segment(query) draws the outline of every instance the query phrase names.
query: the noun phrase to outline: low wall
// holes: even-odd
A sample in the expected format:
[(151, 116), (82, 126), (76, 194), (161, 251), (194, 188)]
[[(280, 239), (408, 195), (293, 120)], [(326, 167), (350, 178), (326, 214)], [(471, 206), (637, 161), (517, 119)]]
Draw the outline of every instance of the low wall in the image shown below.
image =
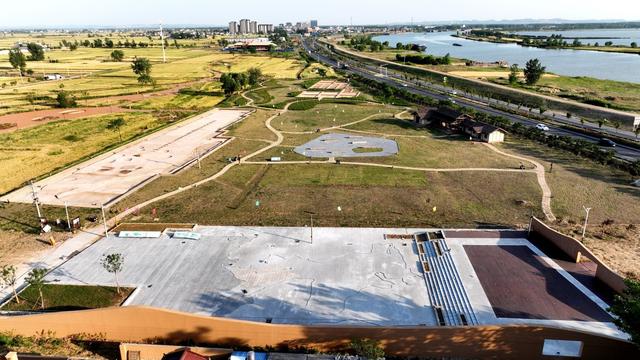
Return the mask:
[(530, 231), (539, 235), (543, 238), (549, 241), (576, 262), (580, 262), (582, 257), (586, 257), (597, 265), (597, 268), (595, 277), (602, 282), (618, 293), (622, 293), (626, 288), (623, 277), (607, 266), (584, 245), (579, 241), (569, 236), (562, 234), (551, 228), (538, 219), (533, 217), (531, 223)]
[(270, 324), (201, 316), (162, 309), (143, 307), (116, 307), (110, 308), (0, 318), (0, 329), (27, 336), (33, 335), (43, 330), (53, 331), (59, 338), (76, 334), (99, 334), (105, 341), (148, 342), (171, 344), (188, 342), (195, 345), (206, 344), (231, 348), (240, 348), (252, 346), (272, 346), (278, 349), (302, 346), (328, 352), (344, 350), (351, 339), (364, 338), (379, 340), (387, 354), (406, 357), (431, 357), (492, 358), (525, 360), (530, 359), (540, 359), (544, 339), (583, 341), (583, 359), (622, 358), (640, 358), (640, 351), (630, 342), (589, 333), (561, 329), (552, 327), (519, 325), (507, 326), (445, 327), (369, 327), (347, 326), (307, 326)]

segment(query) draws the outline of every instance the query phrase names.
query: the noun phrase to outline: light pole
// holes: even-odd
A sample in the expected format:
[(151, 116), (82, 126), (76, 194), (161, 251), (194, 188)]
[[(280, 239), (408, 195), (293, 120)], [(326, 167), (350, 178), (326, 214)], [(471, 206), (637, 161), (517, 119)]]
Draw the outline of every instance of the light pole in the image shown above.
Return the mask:
[(71, 233), (71, 224), (68, 209), (68, 204), (66, 200), (64, 203), (66, 216), (67, 220), (68, 229)]
[(586, 214), (584, 223), (583, 228), (582, 235), (582, 239), (584, 239), (586, 231), (586, 229), (588, 221), (589, 213), (591, 209), (583, 206), (584, 211), (585, 209)]
[(106, 223), (106, 219), (104, 205), (103, 203), (101, 206), (101, 210), (103, 219), (104, 230), (105, 236), (106, 239), (108, 236), (108, 228)]
[(37, 193), (34, 186), (33, 181), (30, 181), (30, 183), (32, 190), (32, 195), (36, 208), (39, 221), (42, 217), (39, 205), (39, 201)]

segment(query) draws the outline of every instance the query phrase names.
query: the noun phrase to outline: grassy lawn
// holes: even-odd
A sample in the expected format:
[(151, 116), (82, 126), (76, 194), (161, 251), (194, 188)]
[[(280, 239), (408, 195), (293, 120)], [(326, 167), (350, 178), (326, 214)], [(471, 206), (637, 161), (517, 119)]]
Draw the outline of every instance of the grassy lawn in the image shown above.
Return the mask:
[[(270, 165), (258, 182), (251, 180), (263, 166), (242, 165), (233, 169), (219, 180), (199, 187), (157, 204), (160, 221), (192, 221), (202, 224), (264, 225), (299, 226), (307, 224), (309, 216), (305, 211), (315, 212), (314, 221), (319, 226), (473, 226), (489, 224), (526, 224), (528, 217), (532, 212), (539, 215), (540, 192), (534, 174), (445, 173), (439, 174), (381, 168), (315, 164), (311, 165)], [(145, 212), (130, 221), (151, 221), (151, 214)], [(516, 205), (519, 200), (525, 200), (530, 206)], [(260, 207), (255, 206), (256, 199), (261, 201)], [(342, 212), (336, 210), (340, 205)]]
[(72, 120), (61, 120), (48, 123), (36, 127), (19, 130), (9, 133), (0, 134), (0, 168), (4, 169), (0, 177), (0, 194), (20, 186), (24, 182), (62, 167), (68, 164), (90, 156), (108, 147), (113, 147), (120, 143), (118, 132), (106, 129), (108, 121), (116, 117), (121, 117), (125, 119), (125, 124), (121, 129), (123, 141), (146, 134), (155, 129), (167, 125), (169, 120), (159, 120), (151, 113), (123, 113)]
[(400, 108), (375, 104), (356, 104), (358, 105), (344, 104), (320, 103), (311, 109), (303, 111), (290, 111), (273, 120), (271, 124), (279, 130), (300, 132), (301, 131), (313, 131), (319, 128), (329, 127), (346, 124), (355, 121), (363, 119), (368, 116), (385, 113), (392, 114), (399, 112)]
[(552, 161), (554, 163), (552, 173), (547, 172), (547, 179), (552, 191), (552, 206), (555, 214), (564, 220), (579, 223), (583, 220), (584, 214), (583, 206), (594, 208), (590, 213), (590, 223), (599, 224), (605, 220), (612, 219), (617, 223), (628, 224), (640, 224), (640, 189), (629, 185), (633, 178), (628, 174), (578, 157), (570, 153), (554, 149), (525, 140), (510, 139), (500, 147), (514, 153), (535, 157), (541, 161), (548, 171)]
[(380, 152), (384, 150), (384, 149), (377, 147), (357, 147), (353, 149), (353, 152), (358, 153), (371, 153)]
[(325, 76), (331, 77), (336, 75), (335, 71), (331, 68), (326, 66), (319, 63), (313, 63), (306, 67), (300, 74), (300, 79), (306, 79), (315, 78), (319, 77), (318, 69), (324, 69), (326, 72)]
[[(45, 311), (64, 311), (101, 308), (120, 305), (131, 293), (135, 289), (129, 288), (121, 288), (121, 293), (118, 294), (115, 287), (97, 286), (86, 286), (45, 284), (42, 289), (44, 299)], [(0, 309), (7, 311), (20, 311), (41, 310), (38, 290), (33, 287), (28, 287), (19, 293), (20, 303), (17, 303), (14, 299), (2, 306)]]

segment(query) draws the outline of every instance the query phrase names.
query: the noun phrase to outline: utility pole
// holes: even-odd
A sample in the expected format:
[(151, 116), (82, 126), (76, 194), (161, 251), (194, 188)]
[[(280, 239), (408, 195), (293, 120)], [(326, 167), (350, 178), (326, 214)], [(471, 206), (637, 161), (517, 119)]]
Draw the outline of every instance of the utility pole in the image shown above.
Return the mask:
[(310, 225), (311, 223), (310, 230), (310, 234), (311, 244), (313, 244), (313, 214), (310, 214)]
[(586, 231), (586, 229), (588, 221), (589, 213), (591, 209), (583, 206), (584, 211), (585, 209), (586, 214), (584, 223), (583, 228), (582, 235), (582, 239), (584, 239)]
[(32, 196), (36, 207), (38, 218), (39, 219), (43, 218), (42, 217), (42, 216), (39, 205), (39, 200), (33, 181), (30, 181), (30, 183), (32, 191)]
[(101, 210), (103, 219), (104, 230), (105, 236), (106, 239), (108, 236), (108, 228), (106, 223), (106, 219), (104, 205), (103, 203), (101, 206)]
[(71, 233), (72, 228), (71, 225), (70, 218), (68, 210), (68, 204), (66, 200), (64, 203), (66, 216), (67, 220), (68, 229)]
[(162, 23), (160, 23), (160, 31), (162, 47), (163, 57), (163, 63), (166, 63), (166, 59), (165, 44), (163, 33)]

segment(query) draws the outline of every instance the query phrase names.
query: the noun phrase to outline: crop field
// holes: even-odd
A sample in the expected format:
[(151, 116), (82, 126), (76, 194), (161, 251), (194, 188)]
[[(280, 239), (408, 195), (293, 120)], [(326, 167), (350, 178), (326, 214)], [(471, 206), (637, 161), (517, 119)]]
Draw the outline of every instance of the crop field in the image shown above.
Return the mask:
[(265, 75), (271, 76), (277, 79), (295, 79), (298, 73), (304, 66), (302, 62), (296, 59), (290, 59), (257, 55), (221, 54), (217, 54), (213, 62), (213, 70), (220, 72), (244, 72), (253, 67), (260, 68)]
[(118, 131), (108, 130), (106, 127), (110, 119), (121, 117), (125, 120), (125, 124), (120, 130), (123, 141), (139, 136), (167, 124), (165, 121), (158, 120), (152, 113), (138, 113), (134, 112), (87, 118), (70, 121), (66, 120), (57, 121), (30, 128), (9, 133), (0, 134), (0, 147), (2, 151), (0, 157), (0, 166), (3, 170), (0, 180), (0, 193), (4, 193), (17, 187), (29, 180), (91, 155), (103, 149), (120, 143)]

